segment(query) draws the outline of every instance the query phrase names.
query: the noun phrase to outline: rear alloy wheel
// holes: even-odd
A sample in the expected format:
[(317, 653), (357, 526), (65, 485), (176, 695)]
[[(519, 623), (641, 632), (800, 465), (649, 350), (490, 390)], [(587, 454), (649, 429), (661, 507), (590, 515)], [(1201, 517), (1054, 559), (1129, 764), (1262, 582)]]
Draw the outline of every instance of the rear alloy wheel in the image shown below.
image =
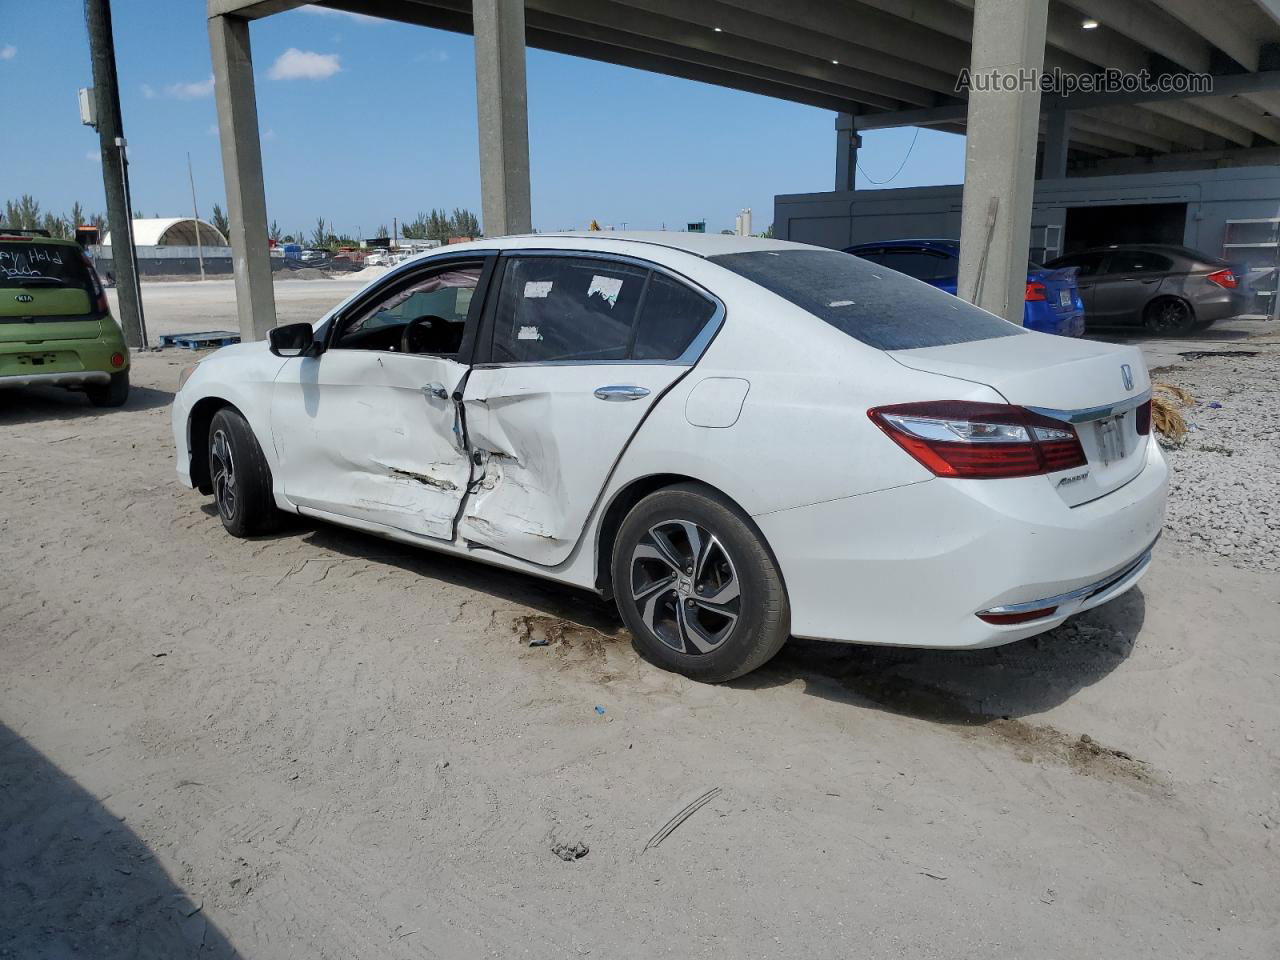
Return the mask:
[(1190, 306), (1183, 300), (1172, 298), (1155, 301), (1148, 307), (1145, 314), (1145, 326), (1150, 333), (1161, 335), (1180, 335), (1189, 332), (1195, 324), (1195, 316)]
[(280, 515), (274, 503), (270, 470), (262, 451), (248, 424), (238, 412), (228, 407), (215, 413), (210, 426), (208, 444), (209, 477), (218, 514), (226, 530), (239, 538), (273, 531), (279, 527)]
[(613, 582), (618, 604), (642, 655), (661, 666), (704, 682), (722, 682), (747, 673), (770, 659), (786, 641), (790, 622), (786, 595), (776, 565), (753, 524), (737, 508), (707, 488), (691, 484), (668, 488), (646, 497), (631, 511), (620, 529), (613, 560)]

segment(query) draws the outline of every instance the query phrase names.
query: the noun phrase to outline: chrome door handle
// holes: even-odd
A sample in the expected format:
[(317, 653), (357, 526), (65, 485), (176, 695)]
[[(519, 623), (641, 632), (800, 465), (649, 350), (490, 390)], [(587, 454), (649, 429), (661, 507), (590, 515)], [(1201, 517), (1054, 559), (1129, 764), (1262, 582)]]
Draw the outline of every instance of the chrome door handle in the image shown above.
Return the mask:
[(421, 388), (422, 393), (427, 396), (432, 398), (444, 400), (449, 398), (449, 395), (445, 388), (439, 383), (429, 383)]
[(629, 401), (643, 398), (650, 394), (650, 390), (646, 387), (631, 385), (607, 385), (599, 387), (594, 390), (594, 396), (599, 399), (614, 402)]

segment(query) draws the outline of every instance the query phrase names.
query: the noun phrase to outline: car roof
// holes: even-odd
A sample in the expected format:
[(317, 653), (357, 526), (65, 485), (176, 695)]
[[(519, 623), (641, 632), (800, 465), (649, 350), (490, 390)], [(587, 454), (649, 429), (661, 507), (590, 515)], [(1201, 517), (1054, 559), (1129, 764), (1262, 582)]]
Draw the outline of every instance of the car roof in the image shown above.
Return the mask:
[(18, 233), (10, 233), (4, 228), (0, 226), (0, 242), (21, 242), (62, 245), (80, 248), (76, 240)]
[(508, 249), (537, 249), (543, 241), (568, 239), (582, 242), (574, 245), (579, 249), (619, 249), (636, 244), (646, 244), (684, 252), (705, 258), (735, 253), (784, 249), (807, 250), (821, 249), (810, 245), (766, 238), (719, 234), (704, 234), (675, 231), (568, 231), (507, 236), (484, 239), (434, 248), (428, 254), (438, 254), (449, 251)]
[(1178, 244), (1140, 243), (1138, 244), (1117, 244), (1086, 248), (1062, 256), (1072, 256), (1102, 254), (1117, 252), (1148, 252), (1165, 254), (1181, 258), (1211, 262), (1220, 259)]
[(955, 239), (941, 238), (908, 238), (891, 240), (864, 242), (844, 249), (853, 250), (872, 248), (923, 247), (932, 250), (955, 254), (959, 247), (959, 241)]

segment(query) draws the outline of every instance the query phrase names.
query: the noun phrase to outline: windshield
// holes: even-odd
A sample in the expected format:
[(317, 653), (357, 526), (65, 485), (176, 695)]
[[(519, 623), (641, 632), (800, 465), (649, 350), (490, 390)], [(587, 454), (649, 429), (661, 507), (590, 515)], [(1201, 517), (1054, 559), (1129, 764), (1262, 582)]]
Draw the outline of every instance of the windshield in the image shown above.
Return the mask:
[(733, 271), (811, 313), (855, 339), (884, 351), (947, 345), (1020, 334), (1024, 330), (936, 288), (895, 271), (837, 250), (800, 250), (756, 251), (711, 257), (711, 261)]
[(92, 295), (94, 291), (83, 257), (78, 249), (65, 245), (28, 242), (2, 241), (0, 245), (0, 288), (51, 288), (66, 287), (86, 291)]

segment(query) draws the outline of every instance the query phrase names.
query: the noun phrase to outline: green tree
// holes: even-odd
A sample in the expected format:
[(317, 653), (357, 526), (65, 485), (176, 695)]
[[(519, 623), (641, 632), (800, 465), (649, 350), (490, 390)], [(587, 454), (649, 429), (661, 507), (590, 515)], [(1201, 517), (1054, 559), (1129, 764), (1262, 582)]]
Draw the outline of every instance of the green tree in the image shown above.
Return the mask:
[(279, 245), (282, 241), (282, 232), (278, 222), (273, 219), (271, 222), (269, 230), (269, 238), (273, 243)]
[(774, 231), (774, 225), (771, 223), (767, 229), (756, 235), (761, 238), (772, 239), (775, 237)]
[(5, 210), (4, 225), (26, 230), (41, 228), (41, 217), (40, 204), (30, 194), (24, 194), (16, 201), (6, 201)]
[(471, 237), (477, 237), (481, 235), (479, 219), (472, 211), (460, 208), (455, 208), (449, 220), (452, 236)]
[(212, 208), (211, 216), (209, 221), (224, 237), (228, 237), (230, 228), (229, 219), (218, 203), (215, 203)]
[(311, 246), (314, 248), (322, 248), (328, 246), (330, 235), (325, 219), (322, 217), (318, 217), (315, 228), (311, 235)]
[(86, 211), (77, 200), (73, 205), (67, 218), (70, 222), (73, 233), (76, 227), (86, 224)]

